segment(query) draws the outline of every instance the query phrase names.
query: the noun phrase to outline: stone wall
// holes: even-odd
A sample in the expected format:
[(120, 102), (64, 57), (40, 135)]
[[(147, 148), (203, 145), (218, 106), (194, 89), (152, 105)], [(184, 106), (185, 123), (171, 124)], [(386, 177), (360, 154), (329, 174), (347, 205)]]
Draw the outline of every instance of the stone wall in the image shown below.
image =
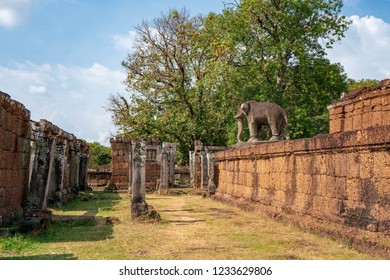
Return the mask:
[(66, 132), (45, 119), (38, 122), (30, 121), (31, 131), (31, 146), (30, 169), (27, 201), (29, 209), (43, 209), (49, 205), (60, 205), (70, 199), (81, 190), (85, 190), (86, 185), (87, 162), (89, 149), (86, 143), (77, 139), (74, 135)]
[(20, 220), (27, 211), (44, 209), (50, 204), (58, 205), (66, 201), (79, 191), (85, 189), (87, 183), (86, 178), (89, 148), (87, 144), (79, 140), (75, 136), (64, 131), (46, 120), (35, 122), (30, 120), (30, 112), (21, 104), (11, 99), (9, 95), (0, 91), (0, 226), (6, 226)]
[(116, 137), (110, 139), (111, 151), (112, 160), (111, 164), (112, 174), (111, 180), (113, 185), (116, 189), (121, 190), (128, 190), (131, 184), (130, 177), (129, 179), (129, 174), (131, 166), (131, 157), (130, 159), (131, 153), (131, 139), (126, 137)]
[(164, 142), (162, 148), (159, 161), (161, 168), (156, 173), (159, 177), (157, 180), (159, 181), (158, 190), (158, 194), (169, 194), (169, 188), (173, 187), (174, 183), (175, 170), (176, 148), (176, 144), (172, 143)]
[(371, 127), (386, 125), (390, 125), (390, 102), (389, 98), (390, 88), (390, 79), (381, 82), (376, 86), (372, 88), (365, 87), (354, 90), (341, 100), (329, 106), (330, 133), (344, 132), (358, 130)]
[[(115, 137), (110, 139), (110, 141), (112, 152), (112, 161), (111, 165), (112, 173), (111, 184), (118, 190), (129, 190), (131, 185), (132, 165), (131, 166), (132, 158), (132, 139), (128, 137)], [(155, 189), (157, 182), (160, 178), (160, 168), (159, 156), (161, 152), (161, 147), (157, 138), (148, 138), (144, 139), (146, 147), (146, 164), (145, 168), (146, 176), (146, 189), (148, 190)]]
[(110, 186), (111, 184), (112, 170), (108, 168), (104, 169), (92, 169), (88, 170), (87, 179), (89, 189), (90, 188), (93, 190), (99, 190), (103, 188), (104, 189)]
[(0, 91), (0, 226), (9, 224), (21, 218), (23, 214), (22, 203), (25, 197), (28, 183), (29, 165), (29, 130), (30, 112), (20, 103), (11, 99), (10, 96)]
[[(283, 213), (323, 220), (374, 231), (390, 231), (390, 121), (388, 107), (390, 102), (389, 89), (385, 86), (379, 86), (349, 97), (329, 107), (331, 135), (319, 135), (313, 138), (253, 144), (216, 153), (215, 157), (219, 180), (216, 197), (239, 200), (245, 203), (258, 204), (276, 213)], [(357, 110), (362, 114), (355, 114), (350, 106)], [(348, 123), (351, 117), (352, 127)], [(360, 118), (365, 122), (364, 126)]]
[(194, 144), (195, 150), (190, 152), (190, 176), (191, 184), (192, 188), (205, 190), (211, 193), (214, 193), (216, 184), (218, 184), (218, 169), (214, 168), (215, 164), (214, 153), (228, 149), (228, 147), (224, 146), (204, 146), (200, 140), (196, 140)]

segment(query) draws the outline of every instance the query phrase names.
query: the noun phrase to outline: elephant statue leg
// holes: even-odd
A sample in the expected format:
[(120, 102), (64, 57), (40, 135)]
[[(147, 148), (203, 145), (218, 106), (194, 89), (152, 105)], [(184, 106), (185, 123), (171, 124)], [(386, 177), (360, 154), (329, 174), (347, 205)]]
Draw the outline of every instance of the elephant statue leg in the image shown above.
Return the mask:
[(268, 140), (270, 141), (274, 141), (279, 139), (279, 132), (278, 128), (275, 124), (271, 124), (273, 125), (270, 125), (272, 134), (272, 137)]
[(238, 131), (237, 136), (237, 142), (239, 143), (243, 142), (241, 140), (241, 138), (243, 127), (243, 123), (241, 118), (237, 118)]
[(254, 142), (258, 141), (258, 128), (256, 123), (252, 122), (250, 122), (249, 124), (250, 136), (250, 140), (249, 138), (248, 142)]

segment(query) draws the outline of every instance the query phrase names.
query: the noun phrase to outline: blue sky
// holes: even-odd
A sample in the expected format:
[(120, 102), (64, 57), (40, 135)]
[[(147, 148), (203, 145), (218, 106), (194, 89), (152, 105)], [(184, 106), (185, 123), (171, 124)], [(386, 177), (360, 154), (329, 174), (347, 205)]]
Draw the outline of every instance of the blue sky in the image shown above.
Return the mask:
[[(125, 58), (134, 37), (134, 28), (144, 20), (151, 20), (172, 8), (187, 8), (191, 14), (206, 14), (211, 11), (219, 12), (224, 8), (223, 0), (140, 0), (0, 0), (0, 90), (9, 94), (12, 98), (21, 102), (30, 110), (33, 120), (46, 119), (81, 138), (106, 144), (108, 137), (116, 131), (111, 121), (110, 114), (103, 109), (110, 93), (124, 92), (123, 80), (125, 76), (120, 64)], [(342, 13), (349, 17), (353, 22), (344, 39), (328, 52), (328, 58), (333, 62), (340, 62), (344, 67), (349, 77), (356, 79), (368, 78), (379, 79), (390, 78), (390, 0), (345, 0)]]

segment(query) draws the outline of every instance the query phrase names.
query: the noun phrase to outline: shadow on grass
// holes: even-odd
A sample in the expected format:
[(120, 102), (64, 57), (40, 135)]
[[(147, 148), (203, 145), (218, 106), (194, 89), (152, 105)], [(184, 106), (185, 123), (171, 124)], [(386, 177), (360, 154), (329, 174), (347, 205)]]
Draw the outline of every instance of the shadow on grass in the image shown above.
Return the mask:
[(0, 257), (0, 260), (75, 260), (79, 259), (72, 254), (42, 254), (42, 255), (22, 256), (2, 257)]
[(113, 224), (106, 224), (104, 218), (100, 216), (96, 216), (94, 220), (90, 221), (76, 220), (72, 222), (57, 222), (50, 225), (48, 229), (38, 236), (32, 238), (34, 241), (40, 243), (70, 242), (76, 242), (97, 241), (111, 239), (113, 231)]
[(85, 192), (81, 193), (79, 197), (67, 203), (61, 207), (55, 209), (59, 210), (63, 212), (74, 211), (86, 211), (85, 216), (94, 216), (98, 214), (100, 208), (104, 208), (108, 209), (118, 204), (121, 199), (122, 199), (118, 193), (112, 192), (106, 192), (102, 191), (96, 192)]

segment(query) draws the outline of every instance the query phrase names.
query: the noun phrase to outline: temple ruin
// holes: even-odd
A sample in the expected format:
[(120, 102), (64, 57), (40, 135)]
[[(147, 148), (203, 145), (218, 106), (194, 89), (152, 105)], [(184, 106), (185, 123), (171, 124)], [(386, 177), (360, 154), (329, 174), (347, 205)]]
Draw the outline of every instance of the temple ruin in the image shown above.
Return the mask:
[[(273, 216), (289, 216), (288, 220), (301, 219), (331, 222), (342, 225), (364, 229), (375, 232), (386, 232), (390, 230), (390, 194), (389, 190), (390, 176), (390, 80), (386, 80), (371, 88), (365, 88), (354, 91), (341, 100), (329, 106), (330, 134), (295, 140), (253, 144), (214, 153), (215, 164), (207, 165), (215, 168), (214, 183), (216, 187), (215, 198), (243, 205), (259, 207)], [(195, 165), (191, 168), (193, 176), (193, 186), (198, 187), (206, 183), (201, 178), (206, 176), (204, 169), (198, 167), (202, 157), (195, 155)]]
[(31, 211), (44, 210), (50, 205), (58, 206), (71, 199), (81, 190), (85, 190), (87, 183), (87, 166), (89, 149), (88, 145), (71, 134), (64, 131), (47, 120), (41, 120), (37, 122), (30, 120), (30, 112), (20, 103), (11, 99), (8, 94), (0, 92), (0, 227), (18, 223)]
[[(220, 200), (258, 207), (274, 216), (289, 216), (292, 220), (301, 218), (326, 222), (376, 232), (388, 232), (390, 228), (390, 193), (388, 188), (390, 180), (390, 80), (384, 80), (374, 87), (358, 89), (328, 107), (329, 113), (330, 133), (309, 138), (283, 141), (252, 143), (234, 147), (205, 146), (199, 141), (195, 141), (195, 150), (190, 152), (190, 170), (191, 186)], [(161, 194), (168, 194), (175, 183), (178, 168), (175, 164), (177, 146), (173, 143), (162, 143), (156, 138), (138, 139), (117, 136), (110, 140), (112, 151), (112, 164), (110, 169), (90, 171), (87, 177), (88, 145), (46, 120), (30, 121), (30, 112), (21, 104), (11, 99), (8, 94), (0, 92), (0, 226), (6, 226), (21, 220), (27, 211), (45, 209), (50, 205), (60, 205), (73, 197), (87, 186), (109, 187), (115, 191), (125, 191), (132, 194), (132, 217), (137, 217), (148, 211), (144, 193), (155, 190)]]

